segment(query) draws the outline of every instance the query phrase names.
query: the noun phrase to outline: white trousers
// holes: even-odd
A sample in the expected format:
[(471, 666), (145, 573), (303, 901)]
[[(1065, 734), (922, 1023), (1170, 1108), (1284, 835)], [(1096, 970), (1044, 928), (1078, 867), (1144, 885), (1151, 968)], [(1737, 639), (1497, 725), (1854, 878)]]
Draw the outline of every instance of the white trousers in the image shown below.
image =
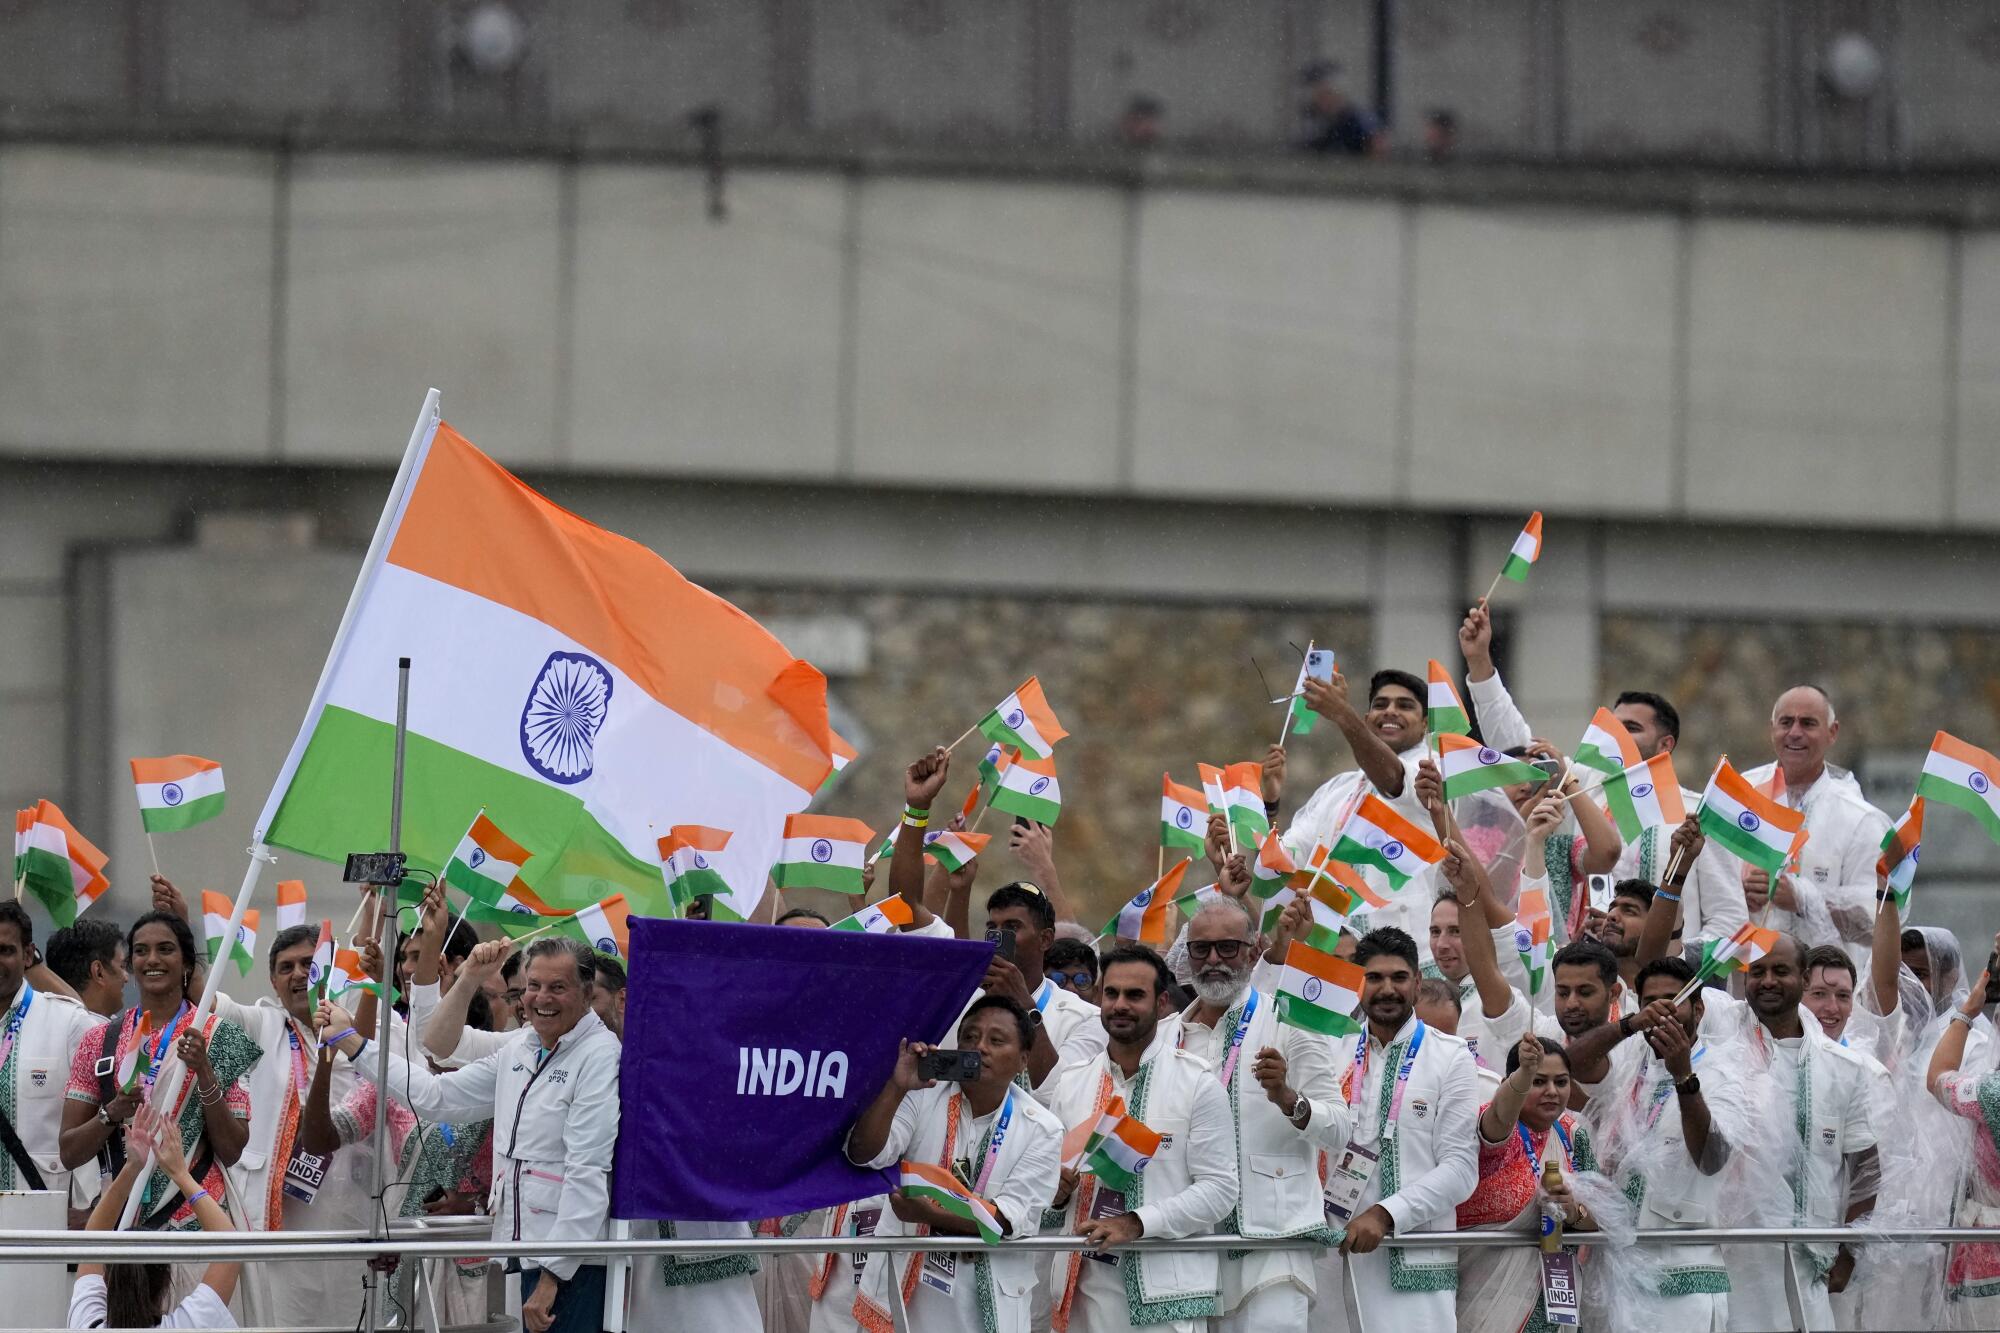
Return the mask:
[(1314, 1302), (1307, 1294), (1288, 1282), (1267, 1287), (1251, 1295), (1231, 1314), (1216, 1317), (1209, 1322), (1210, 1333), (1272, 1333), (1277, 1330), (1304, 1330), (1308, 1327), (1309, 1309)]
[[(1135, 1326), (1131, 1323), (1123, 1272), (1119, 1267), (1087, 1259), (1082, 1265), (1069, 1325), (1070, 1333), (1134, 1333)], [(1184, 1320), (1145, 1326), (1145, 1333), (1196, 1333), (1206, 1327), (1207, 1320)]]

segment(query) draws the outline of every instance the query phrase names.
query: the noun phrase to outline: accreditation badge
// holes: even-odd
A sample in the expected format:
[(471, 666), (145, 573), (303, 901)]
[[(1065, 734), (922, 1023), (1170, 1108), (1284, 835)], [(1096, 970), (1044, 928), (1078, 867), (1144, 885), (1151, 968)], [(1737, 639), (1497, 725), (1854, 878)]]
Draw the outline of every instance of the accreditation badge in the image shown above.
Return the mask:
[(1368, 1189), (1379, 1167), (1379, 1154), (1373, 1147), (1351, 1143), (1336, 1157), (1330, 1159), (1324, 1194), (1325, 1215), (1329, 1226), (1339, 1230), (1346, 1229), (1358, 1210), (1359, 1202)]

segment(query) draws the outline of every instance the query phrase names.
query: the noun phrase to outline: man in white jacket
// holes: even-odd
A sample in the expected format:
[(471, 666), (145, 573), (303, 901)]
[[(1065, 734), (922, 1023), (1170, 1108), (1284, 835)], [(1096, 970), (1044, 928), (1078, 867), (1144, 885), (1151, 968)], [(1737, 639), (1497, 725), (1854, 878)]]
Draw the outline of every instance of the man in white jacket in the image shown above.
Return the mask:
[[(1703, 940), (1725, 940), (1748, 921), (1738, 865), (1721, 846), (1706, 846), (1697, 855), (1691, 872), (1686, 871), (1680, 904), (1682, 944), (1687, 947)], [(1662, 752), (1674, 753), (1680, 737), (1679, 711), (1660, 694), (1642, 691), (1623, 691), (1616, 698), (1611, 712), (1624, 726), (1642, 758), (1650, 759)], [(1652, 827), (1625, 844), (1613, 873), (1614, 880), (1640, 879), (1658, 887), (1673, 857), (1670, 828)], [(1675, 764), (1684, 807), (1692, 812), (1699, 803), (1700, 793), (1686, 788), (1687, 779), (1702, 777)]]
[[(619, 1043), (590, 1008), (595, 953), (580, 941), (550, 937), (530, 945), (525, 956), (523, 1006), (529, 1023), (505, 1047), (461, 1069), (435, 1076), (390, 1052), (390, 1094), (433, 1121), (494, 1118), (493, 1199), (495, 1239), (566, 1242), (602, 1239), (606, 1231), (609, 1178), (619, 1116)], [(522, 1321), (528, 1333), (577, 1333), (602, 1328), (605, 1282), (604, 1266), (554, 1254), (522, 1260)], [(337, 1006), (324, 1007), (334, 1044), (354, 1062), (362, 1061), (368, 1045)]]
[(1064, 1070), (1050, 1106), (1070, 1132), (1097, 1121), (1115, 1097), (1123, 1102), (1127, 1113), (1160, 1136), (1160, 1147), (1142, 1169), (1130, 1197), (1104, 1187), (1095, 1177), (1064, 1169), (1056, 1201), (1068, 1228), (1088, 1238), (1095, 1253), (1073, 1254), (1059, 1271), (1052, 1325), (1060, 1333), (1124, 1333), (1138, 1326), (1196, 1333), (1217, 1310), (1219, 1256), (1213, 1253), (1104, 1253), (1107, 1248), (1147, 1237), (1176, 1238), (1212, 1232), (1239, 1200), (1233, 1118), (1223, 1088), (1203, 1060), (1176, 1047), (1177, 1026), (1163, 1030), (1158, 1017), (1159, 1001), (1173, 980), (1159, 956), (1143, 946), (1128, 945), (1110, 951), (1103, 963), (1101, 1013), (1108, 1040), (1102, 1055)]
[[(1240, 1198), (1233, 1220), (1221, 1229), (1252, 1238), (1297, 1237), (1328, 1241), (1317, 1170), (1319, 1151), (1337, 1152), (1345, 1145), (1350, 1125), (1349, 1107), (1340, 1097), (1328, 1038), (1277, 1022), (1275, 995), (1252, 984), (1260, 933), (1240, 899), (1225, 896), (1201, 908), (1190, 923), (1187, 942), (1197, 1001), (1169, 1023), (1179, 1028), (1178, 1046), (1204, 1060), (1229, 1096), (1233, 1115)], [(1312, 1250), (1253, 1250), (1221, 1260), (1218, 1316), (1210, 1326), (1214, 1333), (1304, 1327), (1315, 1292)], [(1287, 939), (1310, 920), (1303, 900), (1286, 908)]]
[[(1825, 762), (1840, 728), (1832, 700), (1817, 686), (1801, 685), (1784, 692), (1773, 706), (1770, 733), (1777, 762), (1745, 772), (1744, 778), (1788, 807), (1803, 812), (1808, 839), (1799, 856), (1796, 872), (1781, 872), (1774, 883), (1763, 871), (1748, 867), (1741, 872), (1748, 912), (1772, 928), (1799, 935), (1805, 946), (1835, 943), (1858, 946), (1869, 939), (1875, 915), (1876, 862), (1881, 841), (1893, 822), (1866, 800), (1851, 772)], [(1775, 908), (1764, 918), (1767, 901)], [(1858, 960), (1861, 949), (1849, 949)]]
[(0, 1191), (46, 1190), (69, 1197), (71, 1172), (62, 1166), (59, 1139), (70, 1064), (79, 1044), (102, 1020), (71, 997), (34, 985), (28, 977), (34, 957), (32, 920), (18, 902), (0, 898), (0, 1086)]
[(1456, 1230), (1455, 1209), (1479, 1184), (1475, 1123), (1480, 1109), (1476, 1066), (1464, 1042), (1423, 1024), (1413, 1013), (1420, 978), (1415, 941), (1399, 930), (1377, 929), (1360, 939), (1353, 961), (1364, 969), (1362, 1011), (1367, 1025), (1355, 1045), (1345, 1090), (1355, 1118), (1349, 1148), (1329, 1173), (1328, 1198), (1335, 1224), (1346, 1223), (1341, 1249), (1351, 1268), (1359, 1306), (1370, 1327), (1409, 1333), (1454, 1333), (1457, 1254), (1452, 1248), (1382, 1247), (1388, 1235)]

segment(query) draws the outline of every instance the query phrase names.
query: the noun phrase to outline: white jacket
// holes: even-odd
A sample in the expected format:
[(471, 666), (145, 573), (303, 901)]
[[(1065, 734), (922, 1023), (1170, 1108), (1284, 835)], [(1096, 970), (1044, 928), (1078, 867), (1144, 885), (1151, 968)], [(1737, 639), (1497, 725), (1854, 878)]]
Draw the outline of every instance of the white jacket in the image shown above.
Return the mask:
[[(1203, 1061), (1176, 1048), (1177, 1024), (1162, 1024), (1129, 1085), (1107, 1053), (1064, 1071), (1050, 1106), (1068, 1130), (1094, 1120), (1103, 1079), (1110, 1077), (1113, 1095), (1125, 1097), (1128, 1112), (1162, 1137), (1161, 1147), (1141, 1173), (1138, 1190), (1126, 1203), (1141, 1221), (1144, 1237), (1177, 1238), (1207, 1233), (1225, 1218), (1238, 1201), (1234, 1122), (1222, 1087)], [(1139, 1298), (1147, 1305), (1214, 1300), (1218, 1292), (1218, 1254), (1172, 1252), (1122, 1255), (1120, 1264), (1137, 1265)], [(1074, 1232), (1079, 1224), (1078, 1209), (1091, 1191), (1081, 1184), (1065, 1209), (1064, 1232)], [(1077, 1262), (1068, 1267), (1073, 1282)]]
[[(1850, 772), (1828, 764), (1820, 778), (1802, 792), (1787, 790), (1779, 794), (1779, 803), (1804, 812), (1808, 839), (1799, 856), (1799, 872), (1791, 877), (1804, 913), (1774, 907), (1766, 924), (1779, 931), (1802, 936), (1807, 946), (1843, 942), (1865, 943), (1870, 937), (1875, 914), (1876, 866), (1881, 840), (1894, 821), (1867, 801)], [(1770, 785), (1773, 764), (1747, 771), (1743, 777), (1761, 791)], [(1834, 935), (1825, 934), (1821, 914), (1831, 919)]]
[[(600, 1240), (606, 1233), (609, 1178), (619, 1118), (620, 1041), (588, 1010), (545, 1058), (534, 1029), (520, 1028), (500, 1050), (458, 1070), (437, 1076), (390, 1052), (390, 1093), (426, 1119), (453, 1122), (494, 1119), (493, 1189), (489, 1202), (496, 1240)], [(571, 1255), (524, 1258), (523, 1267), (542, 1267), (567, 1281), (581, 1262)], [(371, 1045), (359, 1056), (364, 1071), (375, 1053)]]
[[(1016, 1092), (1011, 1120), (983, 1195), (1007, 1221), (1009, 1239), (1037, 1235), (1042, 1213), (1054, 1198), (1059, 1182), (1063, 1125), (1032, 1095)], [(939, 1166), (944, 1153), (949, 1101), (960, 1092), (954, 1084), (943, 1084), (907, 1095), (898, 1109), (883, 1150), (862, 1165), (876, 1170), (892, 1168), (903, 1159)], [(1039, 1255), (1002, 1245), (986, 1246), (972, 1238), (965, 1253), (985, 1257), (990, 1269), (996, 1328), (1003, 1333), (1026, 1333)], [(910, 1263), (922, 1263), (919, 1255), (873, 1254), (865, 1268), (860, 1295), (881, 1309), (890, 1309), (891, 1275), (902, 1280)], [(963, 1125), (952, 1157), (969, 1160), (975, 1182), (985, 1163), (976, 1155), (981, 1144), (966, 1137)], [(915, 1228), (884, 1207), (875, 1235), (886, 1236), (916, 1235)], [(969, 1121), (970, 1109), (964, 1108), (961, 1117)]]
[[(1336, 1153), (1346, 1145), (1352, 1121), (1350, 1108), (1340, 1095), (1331, 1039), (1278, 1023), (1273, 994), (1253, 989), (1257, 1003), (1239, 1053), (1229, 1089), (1237, 1127), (1238, 1235), (1261, 1238), (1307, 1235), (1326, 1224), (1318, 1170), (1319, 1152)], [(1258, 1050), (1274, 1046), (1287, 1061), (1287, 1083), (1312, 1105), (1307, 1127), (1300, 1131), (1269, 1098), (1252, 1071)], [(1225, 1059), (1239, 1010), (1234, 1007), (1217, 1026), (1213, 1049)], [(1178, 1043), (1190, 1028), (1185, 1012), (1170, 1019)]]
[[(41, 1175), (47, 1191), (68, 1194), (71, 1174), (60, 1161), (60, 1129), (73, 1056), (85, 1037), (105, 1020), (69, 997), (34, 990), (4, 1073), (12, 1080), (10, 1118), (26, 1152)], [(15, 1192), (29, 1190), (29, 1183), (19, 1178), (10, 1157), (0, 1150), (0, 1181)], [(29, 987), (25, 980), (11, 1002), (18, 1006)], [(0, 1009), (0, 1024), (4, 1024), (11, 1007)]]

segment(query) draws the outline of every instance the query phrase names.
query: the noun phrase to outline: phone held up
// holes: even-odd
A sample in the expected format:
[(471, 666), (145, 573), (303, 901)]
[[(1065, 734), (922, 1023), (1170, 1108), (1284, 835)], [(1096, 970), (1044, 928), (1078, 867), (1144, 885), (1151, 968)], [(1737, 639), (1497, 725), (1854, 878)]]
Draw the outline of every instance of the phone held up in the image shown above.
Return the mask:
[(1012, 931), (998, 928), (989, 928), (986, 933), (986, 939), (996, 945), (996, 956), (1009, 962), (1014, 962), (1016, 954), (1016, 941)]
[(919, 1058), (917, 1072), (922, 1079), (952, 1082), (966, 1082), (976, 1080), (982, 1072), (982, 1057), (979, 1051), (951, 1050), (934, 1050)]

